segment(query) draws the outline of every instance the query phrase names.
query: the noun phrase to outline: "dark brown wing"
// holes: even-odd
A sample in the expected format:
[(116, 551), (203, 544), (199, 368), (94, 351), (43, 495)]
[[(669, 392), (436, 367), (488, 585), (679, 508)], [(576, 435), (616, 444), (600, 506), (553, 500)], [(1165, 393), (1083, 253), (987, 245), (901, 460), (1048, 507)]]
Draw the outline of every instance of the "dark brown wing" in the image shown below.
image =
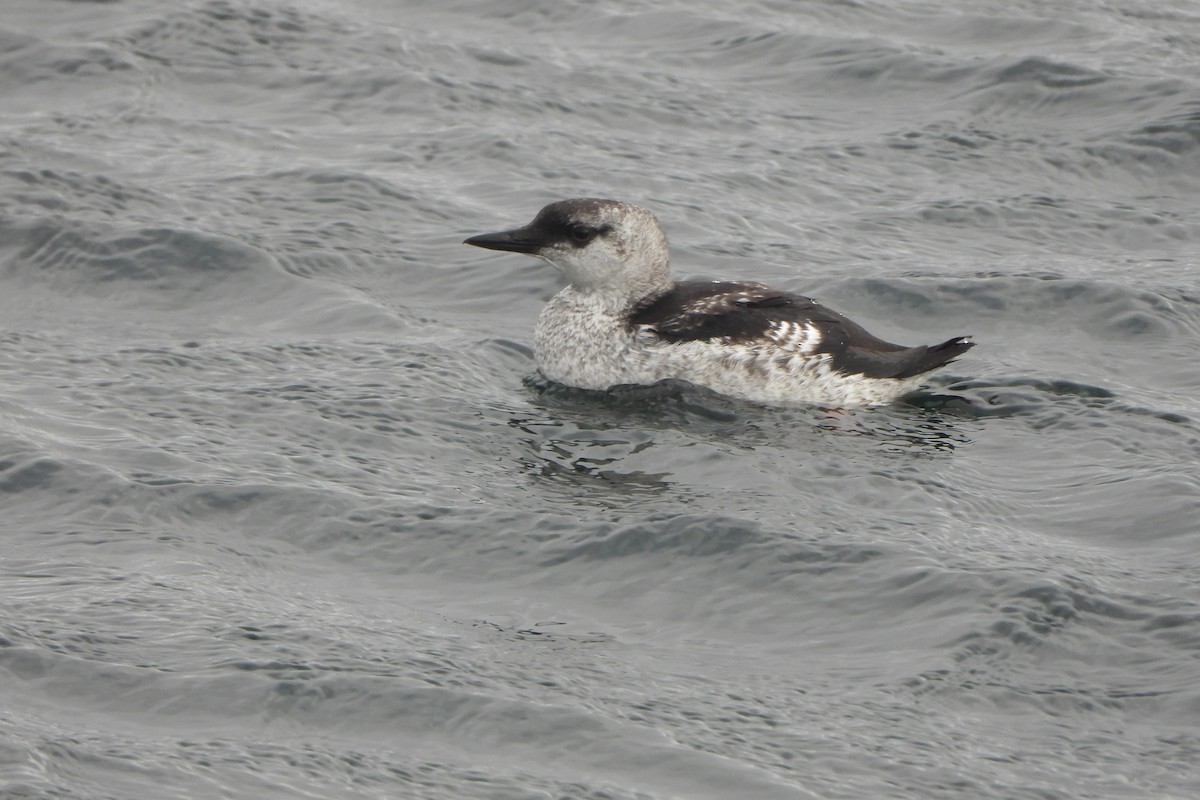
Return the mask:
[(811, 349), (812, 355), (827, 354), (831, 366), (839, 372), (877, 378), (908, 378), (942, 366), (974, 345), (961, 337), (933, 346), (904, 347), (878, 339), (853, 321), (807, 297), (779, 291), (758, 283), (720, 282), (682, 282), (670, 291), (638, 306), (629, 317), (630, 325), (645, 326), (667, 341), (682, 341), (719, 339), (735, 343), (751, 343), (758, 340), (777, 344), (788, 331), (807, 331), (810, 325), (820, 336)]

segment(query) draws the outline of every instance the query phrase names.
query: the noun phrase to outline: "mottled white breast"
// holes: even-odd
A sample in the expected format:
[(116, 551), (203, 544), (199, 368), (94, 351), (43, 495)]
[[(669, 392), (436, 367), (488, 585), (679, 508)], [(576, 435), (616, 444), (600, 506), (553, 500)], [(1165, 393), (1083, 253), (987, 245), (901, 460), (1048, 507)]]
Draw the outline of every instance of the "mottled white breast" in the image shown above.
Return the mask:
[(624, 312), (613, 312), (592, 301), (591, 297), (569, 286), (553, 297), (539, 315), (534, 334), (535, 354), (540, 370), (549, 379), (575, 387), (601, 390), (623, 384), (650, 384), (671, 376), (667, 362), (648, 353), (636, 333), (628, 327)]

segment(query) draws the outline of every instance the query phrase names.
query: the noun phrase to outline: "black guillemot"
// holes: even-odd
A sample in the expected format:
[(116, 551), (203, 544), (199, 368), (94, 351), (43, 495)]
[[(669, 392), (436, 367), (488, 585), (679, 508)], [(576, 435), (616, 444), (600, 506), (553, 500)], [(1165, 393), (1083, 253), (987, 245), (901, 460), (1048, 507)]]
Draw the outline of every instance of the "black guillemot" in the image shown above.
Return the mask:
[(668, 273), (669, 252), (665, 233), (655, 216), (639, 206), (611, 200), (575, 199), (550, 203), (524, 228), (466, 238), (465, 243), (483, 248), (522, 253), (541, 258), (564, 273), (570, 283), (551, 299), (539, 316), (535, 331), (535, 354), (540, 371), (552, 381), (579, 388), (603, 390), (622, 385), (647, 385), (670, 379), (683, 380), (732, 397), (770, 405), (874, 406), (889, 403), (919, 387), (927, 373), (944, 365), (974, 346), (968, 337), (956, 337), (936, 345), (907, 347), (880, 340), (851, 320), (809, 298), (774, 289), (757, 282), (673, 282)]

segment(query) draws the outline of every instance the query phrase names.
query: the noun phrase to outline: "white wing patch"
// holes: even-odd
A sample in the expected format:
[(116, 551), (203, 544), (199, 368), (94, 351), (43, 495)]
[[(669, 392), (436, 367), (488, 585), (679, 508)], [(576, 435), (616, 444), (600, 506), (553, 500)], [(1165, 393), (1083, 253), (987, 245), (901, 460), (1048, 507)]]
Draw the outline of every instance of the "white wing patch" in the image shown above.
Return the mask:
[(786, 350), (805, 356), (812, 355), (824, 339), (820, 331), (813, 323), (803, 323), (792, 321), (781, 320), (772, 322), (762, 336), (782, 350)]

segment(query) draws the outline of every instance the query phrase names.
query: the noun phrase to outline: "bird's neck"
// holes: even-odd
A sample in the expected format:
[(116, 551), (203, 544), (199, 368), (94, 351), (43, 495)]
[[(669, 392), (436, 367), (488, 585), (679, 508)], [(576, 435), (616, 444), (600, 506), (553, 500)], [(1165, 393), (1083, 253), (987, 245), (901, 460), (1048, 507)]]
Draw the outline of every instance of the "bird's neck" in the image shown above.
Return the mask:
[(580, 286), (572, 283), (567, 288), (573, 302), (586, 306), (594, 310), (618, 316), (626, 315), (634, 308), (669, 291), (674, 287), (674, 282), (664, 275), (660, 280), (642, 282), (617, 286)]

